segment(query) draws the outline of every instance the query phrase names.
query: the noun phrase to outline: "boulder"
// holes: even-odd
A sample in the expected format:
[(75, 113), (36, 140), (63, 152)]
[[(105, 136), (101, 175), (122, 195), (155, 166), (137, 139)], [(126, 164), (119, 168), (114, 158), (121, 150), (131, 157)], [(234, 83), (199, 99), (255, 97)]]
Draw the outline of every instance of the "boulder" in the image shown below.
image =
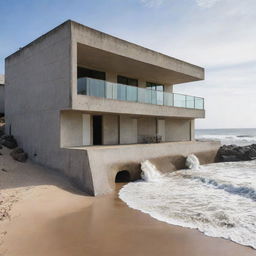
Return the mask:
[(6, 147), (10, 149), (13, 149), (17, 147), (18, 146), (17, 142), (13, 136), (11, 136), (5, 135), (1, 137), (1, 144)]
[(14, 160), (21, 162), (25, 162), (26, 161), (28, 157), (27, 153), (24, 152), (23, 149), (19, 148), (17, 148), (13, 150), (10, 154)]
[(245, 161), (252, 160), (256, 159), (256, 144), (251, 144), (253, 145), (245, 146), (227, 145), (223, 145), (219, 150), (217, 154), (217, 160), (221, 162), (240, 161)]

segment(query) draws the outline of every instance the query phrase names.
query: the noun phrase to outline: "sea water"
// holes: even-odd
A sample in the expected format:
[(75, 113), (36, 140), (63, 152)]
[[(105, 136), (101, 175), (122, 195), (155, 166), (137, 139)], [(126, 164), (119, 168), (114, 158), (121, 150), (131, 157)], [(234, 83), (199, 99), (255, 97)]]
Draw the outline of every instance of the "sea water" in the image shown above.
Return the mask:
[(148, 161), (144, 162), (143, 169), (143, 177), (145, 180), (129, 183), (122, 188), (119, 193), (120, 198), (127, 203), (130, 207), (141, 211), (148, 214), (157, 219), (172, 224), (197, 229), (209, 236), (226, 238), (238, 243), (256, 248), (256, 161), (241, 162), (217, 163), (200, 166), (200, 168), (194, 168), (197, 164), (192, 156), (189, 161), (192, 169), (186, 169), (162, 175), (153, 164)]
[(256, 143), (256, 129), (249, 128), (247, 129), (204, 129), (196, 130), (195, 135), (196, 135), (196, 139), (201, 140), (207, 140), (207, 141), (211, 140), (215, 141), (219, 141), (223, 144), (228, 145), (233, 144), (237, 145), (242, 146), (248, 145)]

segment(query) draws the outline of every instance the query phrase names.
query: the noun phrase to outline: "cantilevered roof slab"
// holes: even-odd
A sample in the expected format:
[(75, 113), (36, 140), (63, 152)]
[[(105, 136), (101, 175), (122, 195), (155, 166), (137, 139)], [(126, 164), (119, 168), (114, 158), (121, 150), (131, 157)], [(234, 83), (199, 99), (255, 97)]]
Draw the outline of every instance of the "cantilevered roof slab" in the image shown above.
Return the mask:
[(170, 84), (175, 84), (196, 81), (204, 79), (204, 69), (194, 65), (168, 56), (137, 45), (106, 34), (90, 28), (72, 21), (71, 22), (72, 40), (73, 46), (76, 50), (77, 54), (77, 64), (88, 66), (92, 68), (96, 68), (111, 72), (115, 71), (117, 74), (143, 79), (146, 81), (158, 82)]

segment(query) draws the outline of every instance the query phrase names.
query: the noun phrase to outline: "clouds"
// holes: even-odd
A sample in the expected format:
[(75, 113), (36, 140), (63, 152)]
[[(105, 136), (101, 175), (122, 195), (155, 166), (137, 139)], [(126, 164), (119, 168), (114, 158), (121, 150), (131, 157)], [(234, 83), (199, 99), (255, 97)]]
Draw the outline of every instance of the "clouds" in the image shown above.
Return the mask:
[[(202, 8), (209, 8), (214, 6), (217, 2), (222, 1), (224, 0), (194, 0), (197, 5)], [(172, 1), (170, 0), (140, 0), (142, 3), (149, 7), (154, 7), (159, 6), (165, 2)]]
[(165, 1), (163, 0), (140, 0), (142, 3), (149, 7), (154, 7), (159, 6)]
[(197, 5), (202, 8), (209, 8), (214, 6), (217, 2), (222, 1), (220, 0), (196, 0)]

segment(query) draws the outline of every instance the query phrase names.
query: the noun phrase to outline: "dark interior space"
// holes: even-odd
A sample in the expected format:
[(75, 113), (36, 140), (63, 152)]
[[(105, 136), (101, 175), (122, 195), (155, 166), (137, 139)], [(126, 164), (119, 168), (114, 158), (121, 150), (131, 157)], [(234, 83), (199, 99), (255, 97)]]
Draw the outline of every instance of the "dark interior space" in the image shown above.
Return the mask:
[(87, 77), (101, 80), (105, 80), (105, 72), (103, 72), (95, 70), (89, 69), (82, 67), (78, 67), (77, 70), (77, 76), (78, 78), (82, 78)]
[(116, 175), (115, 182), (118, 183), (125, 182), (129, 182), (130, 180), (130, 175), (128, 171), (124, 170), (123, 171), (119, 171)]
[(98, 115), (94, 115), (96, 116), (93, 116), (93, 145), (102, 145), (102, 116)]

